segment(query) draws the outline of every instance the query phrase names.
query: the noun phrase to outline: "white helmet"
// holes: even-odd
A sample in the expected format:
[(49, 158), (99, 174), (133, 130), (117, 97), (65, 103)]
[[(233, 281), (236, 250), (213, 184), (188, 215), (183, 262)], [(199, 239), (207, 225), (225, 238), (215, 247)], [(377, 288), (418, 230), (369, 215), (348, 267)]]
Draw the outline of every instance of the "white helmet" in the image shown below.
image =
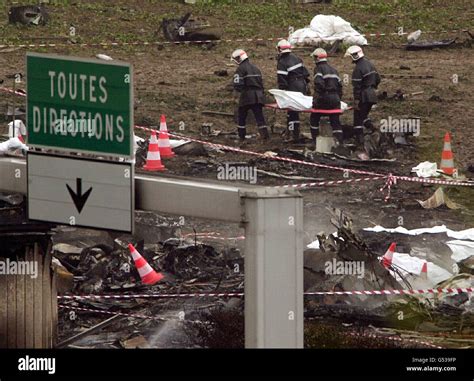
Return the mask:
[(345, 56), (350, 56), (354, 62), (361, 58), (365, 56), (361, 47), (356, 45), (353, 45), (348, 48), (345, 54)]
[(316, 62), (328, 61), (327, 60), (327, 51), (321, 48), (316, 48), (311, 54), (311, 56), (315, 58)]
[(245, 60), (248, 59), (248, 55), (247, 54), (244, 50), (240, 49), (238, 49), (234, 51), (231, 56), (231, 61), (236, 62), (234, 63), (239, 64), (241, 63)]
[(282, 39), (284, 40), (280, 40), (277, 44), (277, 49), (279, 53), (287, 53), (291, 52), (291, 49), (292, 47), (289, 41)]

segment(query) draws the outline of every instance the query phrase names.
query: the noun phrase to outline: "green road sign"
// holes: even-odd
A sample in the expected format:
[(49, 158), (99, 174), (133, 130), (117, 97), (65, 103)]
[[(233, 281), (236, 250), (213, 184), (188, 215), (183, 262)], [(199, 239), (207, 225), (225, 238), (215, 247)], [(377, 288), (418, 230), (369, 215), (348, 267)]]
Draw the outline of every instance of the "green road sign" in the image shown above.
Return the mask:
[(132, 72), (129, 64), (115, 61), (107, 61), (31, 53), (27, 53), (27, 144), (33, 147), (46, 148), (70, 152), (85, 152), (110, 156), (132, 157), (133, 141)]

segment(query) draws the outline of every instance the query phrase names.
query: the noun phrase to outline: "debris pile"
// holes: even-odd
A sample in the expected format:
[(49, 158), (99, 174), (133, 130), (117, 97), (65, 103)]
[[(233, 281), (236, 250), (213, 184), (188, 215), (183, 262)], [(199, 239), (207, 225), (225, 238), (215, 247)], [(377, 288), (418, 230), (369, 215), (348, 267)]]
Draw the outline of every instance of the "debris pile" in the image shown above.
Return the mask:
[(209, 23), (194, 19), (191, 17), (191, 13), (186, 13), (183, 17), (175, 19), (163, 19), (160, 29), (163, 29), (163, 33), (166, 39), (170, 41), (199, 41), (218, 40), (219, 36), (215, 33), (206, 31), (210, 26)]
[[(335, 209), (331, 211), (333, 216), (332, 223), (337, 229), (337, 234), (328, 235), (322, 234), (318, 235), (319, 249), (307, 249), (304, 254), (304, 267), (305, 271), (304, 282), (304, 291), (328, 291), (361, 290), (398, 289), (403, 288), (382, 265), (377, 254), (370, 249), (352, 230), (352, 221), (341, 211)], [(345, 304), (370, 306), (375, 307), (388, 299), (384, 297), (376, 298), (358, 297), (331, 297), (323, 300), (324, 304), (340, 303)], [(314, 305), (316, 299), (309, 304)]]
[(203, 282), (214, 280), (223, 281), (236, 276), (243, 281), (243, 268), (242, 266), (240, 274), (234, 272), (234, 264), (241, 261), (241, 258), (235, 256), (228, 258), (222, 253), (217, 252), (215, 248), (211, 246), (203, 244), (193, 244), (183, 243), (176, 239), (170, 239), (164, 243), (163, 249), (165, 253), (162, 259), (163, 269), (181, 279)]
[[(63, 336), (59, 347), (96, 348), (117, 348), (178, 347), (213, 347), (220, 342), (222, 347), (229, 345), (243, 347), (243, 303), (241, 298), (188, 298), (144, 298), (134, 297), (125, 299), (83, 299), (67, 300), (62, 302), (68, 312), (60, 315), (60, 325)], [(243, 260), (236, 249), (219, 252), (213, 247), (195, 242), (191, 245), (179, 238), (171, 238), (161, 243), (151, 244), (137, 243), (136, 248), (153, 269), (165, 275), (164, 279), (152, 286), (144, 286), (132, 262), (124, 241), (119, 237), (114, 240), (110, 237), (88, 234), (83, 231), (76, 234), (76, 246), (66, 243), (56, 243), (55, 248), (56, 255), (74, 275), (74, 294), (95, 294), (115, 292), (119, 295), (132, 291), (136, 294), (163, 293), (168, 294), (206, 292), (243, 292)], [(108, 243), (90, 245), (92, 241), (102, 239)], [(95, 332), (109, 324), (109, 331)], [(77, 247), (78, 242), (85, 248)]]
[(34, 5), (18, 6), (11, 7), (8, 14), (10, 23), (20, 23), (24, 25), (45, 25), (49, 20), (49, 15), (45, 7), (42, 4), (38, 6)]

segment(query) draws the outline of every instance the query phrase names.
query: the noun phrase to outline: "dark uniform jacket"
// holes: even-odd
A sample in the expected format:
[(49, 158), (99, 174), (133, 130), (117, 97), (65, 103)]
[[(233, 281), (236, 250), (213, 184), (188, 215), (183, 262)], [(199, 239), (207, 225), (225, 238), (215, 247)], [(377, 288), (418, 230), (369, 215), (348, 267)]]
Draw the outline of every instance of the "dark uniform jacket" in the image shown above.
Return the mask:
[(247, 59), (238, 65), (238, 67), (234, 75), (234, 89), (240, 93), (239, 106), (245, 106), (255, 104), (264, 104), (265, 102), (263, 81), (261, 71)]
[(354, 100), (364, 103), (369, 103), (373, 104), (377, 103), (377, 99), (375, 90), (378, 86), (380, 82), (380, 76), (373, 65), (367, 58), (363, 57), (356, 62), (352, 77)]
[(337, 70), (331, 66), (325, 61), (317, 62), (314, 72), (314, 77), (315, 93), (313, 101), (313, 107), (320, 109), (339, 109), (342, 95), (342, 84)]
[(300, 92), (306, 95), (307, 89), (307, 84), (309, 81), (309, 72), (305, 67), (302, 60), (292, 53), (284, 53), (279, 56), (277, 67), (277, 76), (279, 89)]

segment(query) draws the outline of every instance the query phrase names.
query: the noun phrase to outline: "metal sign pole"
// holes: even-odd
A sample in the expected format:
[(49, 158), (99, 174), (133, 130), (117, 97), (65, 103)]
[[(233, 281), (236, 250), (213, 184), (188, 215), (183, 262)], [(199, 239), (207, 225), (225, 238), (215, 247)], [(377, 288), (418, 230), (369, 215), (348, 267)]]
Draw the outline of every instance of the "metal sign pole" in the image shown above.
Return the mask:
[(266, 189), (253, 192), (248, 192), (243, 195), (244, 205), (246, 235), (245, 258), (245, 348), (303, 348), (303, 197), (296, 192), (283, 194), (280, 192), (270, 195)]

